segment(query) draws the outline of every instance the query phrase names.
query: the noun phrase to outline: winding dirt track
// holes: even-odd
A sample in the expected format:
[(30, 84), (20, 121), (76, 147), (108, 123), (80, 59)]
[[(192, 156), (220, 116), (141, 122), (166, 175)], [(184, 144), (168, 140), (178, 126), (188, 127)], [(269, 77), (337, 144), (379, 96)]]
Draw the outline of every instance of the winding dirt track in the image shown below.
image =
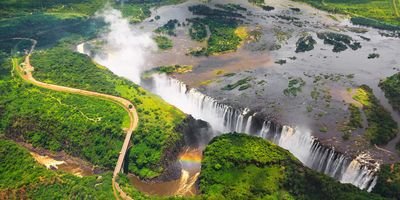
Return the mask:
[[(36, 44), (36, 41), (28, 38), (14, 38), (19, 39), (31, 40), (33, 43), (31, 50), (25, 59), (24, 65), (23, 67), (19, 67), (18, 63), (13, 63), (17, 70), (19, 75), (26, 81), (40, 87), (52, 90), (57, 91), (76, 94), (87, 96), (94, 97), (102, 99), (116, 103), (122, 107), (127, 111), (129, 115), (130, 121), (129, 127), (126, 134), (122, 148), (119, 154), (118, 160), (115, 167), (112, 180), (114, 195), (116, 199), (119, 199), (119, 196), (125, 199), (132, 199), (122, 191), (119, 186), (115, 180), (119, 172), (121, 172), (122, 167), (129, 145), (132, 133), (136, 129), (138, 125), (138, 115), (135, 108), (131, 102), (123, 98), (106, 94), (73, 88), (62, 86), (50, 84), (38, 81), (31, 75), (34, 70), (30, 63), (30, 56)], [(115, 190), (116, 189), (120, 192), (118, 196)]]

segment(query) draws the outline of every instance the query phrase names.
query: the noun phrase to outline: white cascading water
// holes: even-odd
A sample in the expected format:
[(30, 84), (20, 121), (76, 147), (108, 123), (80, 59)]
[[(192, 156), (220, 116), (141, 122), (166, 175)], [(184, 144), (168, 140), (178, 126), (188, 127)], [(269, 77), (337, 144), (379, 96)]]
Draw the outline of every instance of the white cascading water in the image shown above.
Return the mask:
[(85, 43), (80, 43), (82, 44), (77, 45), (76, 49), (77, 51), (78, 52), (82, 54), (87, 54), (85, 51), (84, 47)]
[(278, 127), (269, 121), (264, 121), (262, 127), (254, 127), (253, 120), (255, 114), (246, 108), (241, 111), (230, 106), (221, 103), (210, 97), (205, 95), (193, 88), (188, 88), (188, 86), (178, 80), (169, 77), (163, 74), (155, 74), (153, 77), (153, 84), (152, 91), (163, 98), (164, 100), (180, 109), (187, 114), (191, 114), (194, 118), (203, 120), (208, 122), (215, 131), (214, 136), (222, 133), (231, 132), (242, 132), (258, 136), (269, 140), (288, 150), (305, 165), (313, 169), (326, 174), (338, 180), (343, 183), (350, 183), (360, 188), (369, 191), (375, 186), (377, 178), (376, 173), (379, 168), (378, 162), (372, 168), (368, 163), (364, 162), (362, 157), (358, 157), (352, 160), (343, 154), (337, 152), (332, 148), (328, 148), (323, 146), (311, 135), (310, 131), (300, 129), (300, 128), (295, 129), (288, 126)]

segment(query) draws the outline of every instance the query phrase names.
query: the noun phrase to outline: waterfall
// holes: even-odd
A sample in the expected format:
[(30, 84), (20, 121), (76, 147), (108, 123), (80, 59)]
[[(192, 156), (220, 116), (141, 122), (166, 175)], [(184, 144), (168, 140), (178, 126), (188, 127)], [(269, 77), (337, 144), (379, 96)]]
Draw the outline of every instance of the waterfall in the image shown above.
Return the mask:
[(84, 47), (85, 43), (82, 43), (78, 45), (77, 44), (76, 51), (82, 54), (87, 54), (85, 52), (85, 48)]
[(228, 132), (243, 132), (249, 134), (258, 136), (271, 141), (276, 144), (288, 150), (306, 166), (336, 179), (343, 183), (350, 183), (362, 189), (369, 191), (375, 186), (377, 177), (376, 173), (379, 168), (379, 164), (375, 162), (372, 168), (363, 155), (353, 159), (341, 153), (335, 151), (334, 148), (329, 148), (321, 145), (319, 141), (312, 136), (310, 131), (299, 128), (293, 128), (289, 126), (280, 126), (268, 120), (263, 121), (262, 125), (256, 124), (255, 120), (256, 114), (247, 108), (243, 109), (237, 109), (225, 104), (220, 103), (216, 100), (203, 94), (195, 89), (189, 87), (178, 80), (169, 77), (163, 74), (155, 74), (152, 78), (152, 86), (150, 89), (169, 103), (177, 107), (187, 114), (191, 114), (194, 118), (203, 120), (209, 123), (215, 132), (213, 137)]

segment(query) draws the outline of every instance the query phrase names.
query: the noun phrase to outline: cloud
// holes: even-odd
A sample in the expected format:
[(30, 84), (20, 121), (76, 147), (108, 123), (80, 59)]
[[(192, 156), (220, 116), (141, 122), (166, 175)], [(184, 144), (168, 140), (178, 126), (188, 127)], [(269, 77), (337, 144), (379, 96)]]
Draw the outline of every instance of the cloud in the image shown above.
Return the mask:
[(101, 55), (99, 54), (94, 57), (97, 62), (105, 66), (116, 74), (127, 78), (138, 84), (140, 83), (140, 76), (142, 72), (146, 70), (145, 67), (151, 52), (157, 49), (155, 43), (151, 37), (151, 33), (132, 28), (127, 19), (123, 18), (121, 12), (108, 6), (104, 9), (97, 13), (97, 17), (103, 18), (105, 22), (109, 25), (109, 31), (102, 36), (105, 43), (101, 51)]

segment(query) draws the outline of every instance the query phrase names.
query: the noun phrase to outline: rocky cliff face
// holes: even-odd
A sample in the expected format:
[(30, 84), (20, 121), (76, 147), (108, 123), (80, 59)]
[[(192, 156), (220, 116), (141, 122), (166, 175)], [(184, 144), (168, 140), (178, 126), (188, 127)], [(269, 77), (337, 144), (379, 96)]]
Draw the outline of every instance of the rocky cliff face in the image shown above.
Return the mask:
[(160, 164), (165, 169), (164, 173), (160, 176), (156, 178), (148, 181), (162, 182), (179, 179), (181, 175), (181, 166), (178, 161), (179, 155), (185, 147), (196, 148), (204, 148), (207, 144), (212, 138), (212, 131), (210, 125), (206, 122), (202, 120), (198, 120), (194, 119), (190, 114), (176, 129), (177, 132), (181, 133), (181, 139), (177, 142), (172, 145), (169, 149), (164, 152), (163, 158)]

